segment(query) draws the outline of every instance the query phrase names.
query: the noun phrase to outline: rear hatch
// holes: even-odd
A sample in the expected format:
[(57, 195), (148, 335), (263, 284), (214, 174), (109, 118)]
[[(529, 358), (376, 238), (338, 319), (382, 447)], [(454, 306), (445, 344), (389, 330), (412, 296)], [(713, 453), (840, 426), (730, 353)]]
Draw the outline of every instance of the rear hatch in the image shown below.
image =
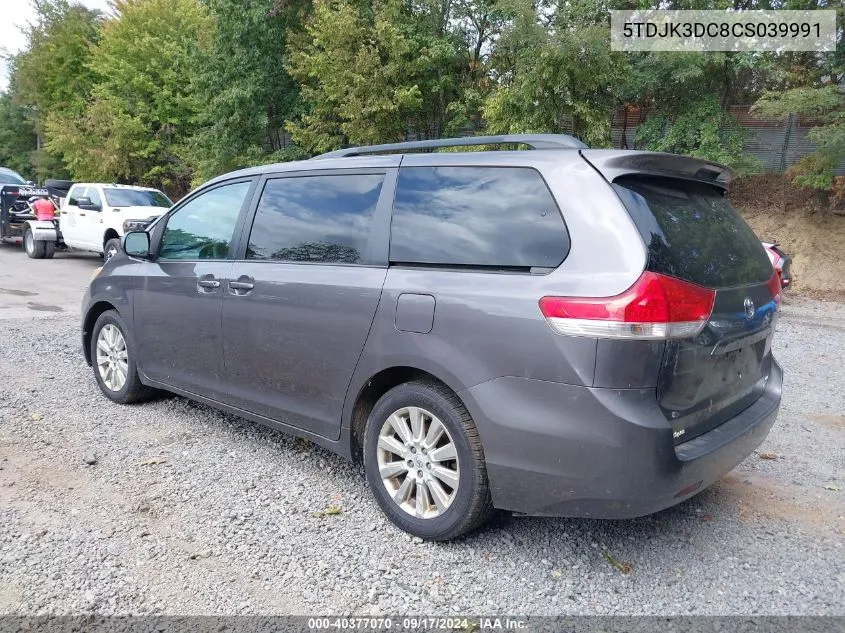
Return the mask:
[(647, 170), (638, 174), (635, 169), (614, 176), (613, 185), (641, 234), (648, 251), (647, 270), (679, 279), (715, 291), (712, 311), (704, 326), (695, 336), (667, 339), (657, 387), (658, 403), (672, 426), (676, 443), (684, 442), (712, 429), (745, 409), (761, 396), (769, 376), (771, 364), (771, 343), (780, 297), (780, 287), (768, 257), (760, 241), (724, 196), (724, 171), (718, 166), (673, 156), (679, 163), (678, 177), (672, 175), (671, 163), (658, 170)]

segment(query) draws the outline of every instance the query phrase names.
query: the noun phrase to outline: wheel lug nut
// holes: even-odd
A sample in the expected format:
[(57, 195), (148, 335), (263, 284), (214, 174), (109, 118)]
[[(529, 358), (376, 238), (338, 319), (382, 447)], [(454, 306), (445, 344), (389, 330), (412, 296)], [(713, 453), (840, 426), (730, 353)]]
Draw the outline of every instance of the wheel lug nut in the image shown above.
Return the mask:
[(426, 464), (427, 469), (431, 469), (431, 464), (432, 463), (428, 462)]
[(411, 453), (416, 453), (416, 449), (415, 447), (411, 447), (411, 450), (410, 448)]
[(417, 472), (417, 476), (418, 478), (422, 478), (423, 474), (422, 470), (418, 470)]
[(410, 460), (410, 459), (406, 462), (409, 467), (413, 467), (413, 460)]

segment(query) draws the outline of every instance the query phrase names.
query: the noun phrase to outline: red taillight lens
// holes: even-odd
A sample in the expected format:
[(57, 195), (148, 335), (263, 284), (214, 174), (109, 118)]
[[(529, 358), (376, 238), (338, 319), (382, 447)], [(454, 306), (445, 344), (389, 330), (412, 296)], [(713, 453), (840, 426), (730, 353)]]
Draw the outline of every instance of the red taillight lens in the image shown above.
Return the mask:
[(715, 298), (715, 291), (668, 276), (646, 271), (631, 288), (616, 296), (600, 298), (544, 297), (540, 300), (540, 310), (557, 333), (584, 336), (597, 337), (643, 339), (658, 339), (693, 336), (700, 332), (710, 316)]
[(781, 301), (782, 297), (782, 290), (780, 277), (777, 271), (775, 271), (768, 281), (767, 285), (770, 291), (775, 302), (779, 305)]

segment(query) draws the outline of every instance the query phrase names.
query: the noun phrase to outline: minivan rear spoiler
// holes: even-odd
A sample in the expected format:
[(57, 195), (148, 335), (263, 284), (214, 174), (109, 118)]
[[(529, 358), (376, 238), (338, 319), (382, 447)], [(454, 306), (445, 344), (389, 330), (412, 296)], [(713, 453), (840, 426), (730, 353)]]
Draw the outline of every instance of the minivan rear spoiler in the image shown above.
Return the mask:
[(579, 151), (586, 160), (610, 182), (627, 175), (641, 175), (678, 178), (710, 184), (726, 190), (732, 180), (732, 171), (727, 167), (717, 163), (691, 157), (672, 154), (643, 151), (584, 149)]

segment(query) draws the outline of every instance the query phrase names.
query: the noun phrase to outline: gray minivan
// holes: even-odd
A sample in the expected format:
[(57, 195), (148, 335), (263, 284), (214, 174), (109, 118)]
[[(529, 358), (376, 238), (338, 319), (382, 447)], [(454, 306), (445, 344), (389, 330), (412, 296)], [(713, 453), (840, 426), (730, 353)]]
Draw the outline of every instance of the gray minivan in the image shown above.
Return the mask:
[[(220, 176), (190, 194), (146, 230), (125, 235), (122, 254), (108, 261), (90, 286), (83, 303), (83, 350), (103, 394), (117, 403), (134, 403), (160, 388), (309, 439), (344, 456), (362, 460), (370, 488), (382, 510), (400, 529), (427, 539), (452, 539), (482, 524), (495, 508), (533, 515), (623, 518), (650, 514), (692, 497), (733, 468), (763, 441), (777, 416), (783, 375), (770, 350), (780, 299), (780, 285), (760, 242), (724, 197), (730, 174), (723, 166), (687, 157), (638, 151), (592, 150), (564, 135), (516, 135), (408, 143), (341, 150), (311, 160), (251, 168)], [(532, 151), (431, 151), (463, 145), (525, 146)]]

